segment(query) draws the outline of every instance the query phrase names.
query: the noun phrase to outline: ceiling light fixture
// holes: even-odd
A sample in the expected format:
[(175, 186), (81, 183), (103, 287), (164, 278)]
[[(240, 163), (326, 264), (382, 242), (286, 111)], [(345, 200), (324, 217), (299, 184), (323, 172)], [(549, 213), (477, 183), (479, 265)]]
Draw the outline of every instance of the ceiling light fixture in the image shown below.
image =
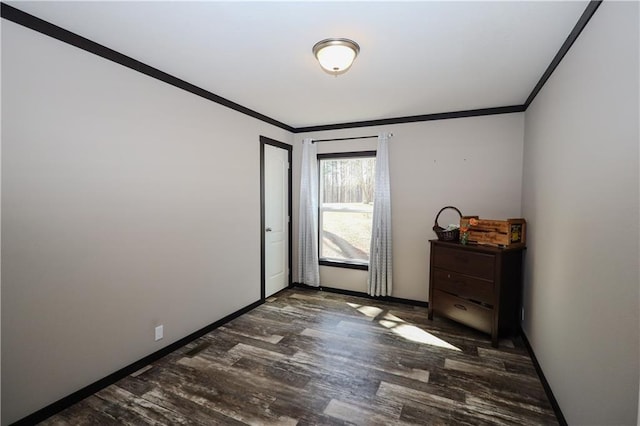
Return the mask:
[(321, 41), (315, 44), (312, 49), (313, 53), (319, 62), (322, 68), (327, 72), (335, 76), (345, 73), (352, 65), (360, 50), (359, 45), (354, 41), (344, 38), (330, 38)]

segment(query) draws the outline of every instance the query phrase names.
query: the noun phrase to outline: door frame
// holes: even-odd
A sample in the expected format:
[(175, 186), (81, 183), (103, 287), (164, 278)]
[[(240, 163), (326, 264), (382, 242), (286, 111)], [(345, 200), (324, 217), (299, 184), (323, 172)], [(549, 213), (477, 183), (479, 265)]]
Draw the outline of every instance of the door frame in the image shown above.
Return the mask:
[(270, 145), (279, 148), (287, 150), (288, 160), (289, 165), (288, 172), (288, 213), (289, 218), (288, 223), (288, 286), (292, 287), (292, 150), (293, 146), (260, 135), (260, 230), (261, 252), (261, 301), (265, 301), (266, 287), (266, 273), (265, 258), (266, 254), (265, 245), (265, 187), (265, 170), (264, 166), (265, 156), (265, 145)]

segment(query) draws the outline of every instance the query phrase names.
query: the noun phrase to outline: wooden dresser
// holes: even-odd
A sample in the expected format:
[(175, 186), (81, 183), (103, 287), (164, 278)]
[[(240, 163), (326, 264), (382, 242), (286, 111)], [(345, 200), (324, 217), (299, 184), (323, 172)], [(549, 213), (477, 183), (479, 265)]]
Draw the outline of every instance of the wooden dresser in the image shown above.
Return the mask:
[(492, 346), (497, 347), (499, 334), (514, 334), (519, 328), (521, 307), (523, 251), (524, 247), (504, 249), (479, 245), (463, 245), (457, 242), (448, 242), (431, 240), (428, 318), (433, 319), (434, 313), (451, 319), (491, 335)]

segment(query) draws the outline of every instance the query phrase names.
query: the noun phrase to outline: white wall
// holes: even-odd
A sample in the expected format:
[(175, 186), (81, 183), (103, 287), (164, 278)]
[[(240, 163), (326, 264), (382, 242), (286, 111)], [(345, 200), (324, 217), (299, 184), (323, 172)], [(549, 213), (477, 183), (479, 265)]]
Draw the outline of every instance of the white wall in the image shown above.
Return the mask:
[(638, 79), (639, 75), (638, 2), (603, 2), (581, 35), (526, 112), (523, 190), (523, 214), (529, 220), (525, 296), (526, 318), (524, 328), (547, 379), (569, 424), (635, 424), (637, 420), (639, 361), (638, 295), (639, 133)]
[[(291, 134), (5, 20), (2, 33), (2, 424), (13, 422), (217, 320), (260, 299), (260, 236), (259, 138), (261, 134), (283, 142), (291, 142)], [(154, 326), (164, 324), (165, 339), (154, 343)]]
[[(522, 156), (524, 124), (524, 113), (509, 114), (340, 130), (295, 135), (293, 181), (294, 219), (297, 217), (302, 138), (308, 137), (325, 139), (330, 138), (374, 135), (381, 131), (388, 131), (395, 134), (389, 143), (390, 173), (392, 200), (392, 221), (394, 258), (393, 297), (424, 301), (428, 299), (429, 239), (437, 238), (432, 228), (439, 209), (447, 205), (455, 205), (465, 214), (475, 214), (487, 218), (501, 218), (520, 217), (521, 209)], [(363, 292), (367, 291), (367, 272), (321, 266), (321, 285), (330, 287)], [(377, 139), (351, 140), (318, 143), (318, 153), (325, 153), (376, 150)], [(449, 209), (450, 214), (441, 216), (440, 225), (459, 221), (457, 214)], [(297, 228), (298, 222), (294, 220), (294, 269), (298, 263), (295, 257)], [(294, 281), (298, 273), (294, 270)]]

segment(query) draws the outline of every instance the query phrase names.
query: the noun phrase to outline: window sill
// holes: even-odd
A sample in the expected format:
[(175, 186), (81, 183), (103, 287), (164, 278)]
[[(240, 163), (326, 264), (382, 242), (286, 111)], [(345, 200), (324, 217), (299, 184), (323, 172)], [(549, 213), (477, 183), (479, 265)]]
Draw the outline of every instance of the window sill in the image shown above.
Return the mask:
[(354, 263), (346, 261), (340, 261), (321, 259), (319, 261), (319, 265), (350, 269), (363, 270), (368, 271), (368, 264), (358, 263)]

